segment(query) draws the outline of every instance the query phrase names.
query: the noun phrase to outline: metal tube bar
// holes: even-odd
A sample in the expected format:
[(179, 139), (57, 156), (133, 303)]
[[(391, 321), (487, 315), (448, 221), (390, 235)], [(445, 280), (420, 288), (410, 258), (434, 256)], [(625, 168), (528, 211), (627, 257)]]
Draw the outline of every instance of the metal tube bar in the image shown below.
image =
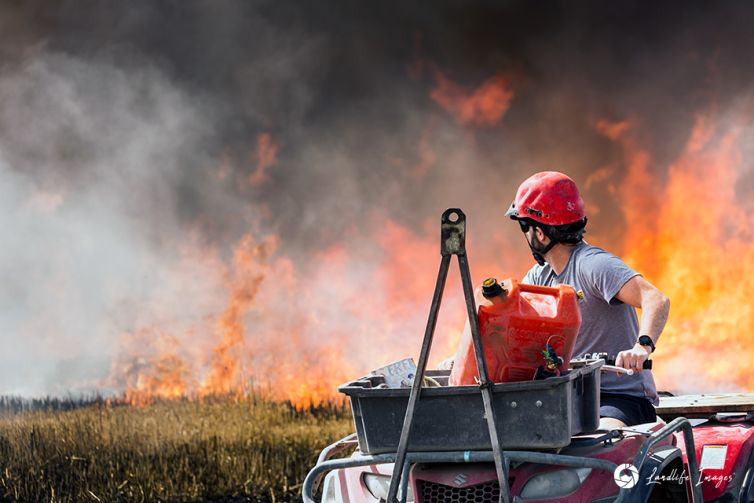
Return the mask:
[(510, 503), (510, 493), (508, 482), (507, 464), (503, 459), (501, 451), (492, 399), (491, 383), (488, 378), (488, 374), (474, 298), (473, 288), (471, 283), (469, 266), (466, 253), (458, 254), (459, 266), (470, 326), (480, 383), (488, 426), (496, 470), (500, 487), (500, 503)]
[(409, 475), (411, 465), (412, 464), (408, 462), (404, 464), (403, 470), (400, 487), (400, 493), (399, 497), (400, 503), (406, 503), (408, 491)]
[(302, 487), (302, 496), (304, 503), (317, 503), (314, 497), (315, 488), (313, 482), (331, 470), (378, 464), (390, 463), (395, 461), (396, 453), (389, 453), (372, 456), (361, 456), (353, 458), (328, 460), (318, 464), (307, 474)]
[(423, 342), (410, 395), (400, 438), (389, 490), (387, 501), (392, 503), (396, 501), (396, 495), (399, 488), (399, 482), (405, 461), (411, 429), (413, 425), (413, 418), (417, 401), (421, 391), (422, 382), (427, 361), (430, 350), (440, 308), (450, 263), (451, 255), (443, 255), (441, 261)]
[(343, 451), (358, 444), (357, 436), (356, 432), (349, 435), (323, 449), (319, 455), (317, 463), (320, 463), (329, 459)]
[(703, 498), (700, 484), (698, 482), (701, 477), (695, 447), (693, 433), (693, 428), (686, 418), (684, 418), (684, 423), (682, 426), (683, 430), (684, 442), (686, 447), (687, 459), (687, 463), (689, 466), (690, 477), (696, 476), (697, 483), (692, 483), (692, 503), (702, 503)]

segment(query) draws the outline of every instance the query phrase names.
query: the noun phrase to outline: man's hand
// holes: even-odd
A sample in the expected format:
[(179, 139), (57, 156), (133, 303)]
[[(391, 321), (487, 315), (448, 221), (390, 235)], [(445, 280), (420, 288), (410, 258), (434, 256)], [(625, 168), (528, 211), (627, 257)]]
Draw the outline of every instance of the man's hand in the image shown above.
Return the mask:
[(620, 352), (617, 356), (615, 366), (636, 371), (642, 371), (643, 367), (643, 362), (649, 358), (650, 351), (643, 346), (636, 343), (632, 349)]

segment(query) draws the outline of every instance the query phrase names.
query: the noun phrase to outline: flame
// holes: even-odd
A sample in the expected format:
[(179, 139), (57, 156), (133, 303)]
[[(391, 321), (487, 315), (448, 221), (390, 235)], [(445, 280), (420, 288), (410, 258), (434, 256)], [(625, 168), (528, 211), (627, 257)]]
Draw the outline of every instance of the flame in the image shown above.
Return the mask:
[(257, 135), (257, 147), (255, 155), (256, 161), (256, 166), (255, 170), (249, 177), (249, 185), (256, 186), (260, 185), (269, 180), (266, 170), (277, 162), (278, 145), (274, 142), (271, 134), (266, 132)]
[(231, 294), (228, 304), (217, 323), (216, 333), (220, 340), (213, 350), (213, 358), (211, 371), (203, 387), (206, 393), (237, 393), (243, 391), (242, 351), (246, 329), (244, 319), (251, 307), (266, 273), (263, 266), (268, 256), (276, 246), (273, 240), (258, 244), (247, 234), (236, 249), (233, 258), (233, 279), (229, 287)]
[[(178, 334), (155, 327), (142, 327), (133, 332), (124, 333), (119, 356), (111, 372), (111, 380), (116, 387), (125, 389), (126, 401), (140, 405), (156, 398), (168, 399), (186, 396), (191, 397), (219, 394), (245, 394), (248, 377), (244, 367), (245, 317), (251, 308), (259, 287), (269, 270), (267, 260), (278, 245), (273, 235), (259, 242), (247, 233), (234, 250), (231, 266), (227, 267), (212, 250), (193, 251), (185, 257), (187, 270), (213, 272), (224, 289), (229, 292), (228, 303), (219, 316), (204, 316)], [(213, 328), (206, 322), (216, 319)], [(209, 353), (212, 358), (207, 362), (205, 358)], [(208, 348), (207, 341), (215, 343)]]
[(514, 95), (509, 79), (501, 75), (497, 75), (487, 79), (476, 89), (471, 91), (451, 81), (441, 71), (435, 71), (435, 79), (438, 85), (431, 93), (432, 99), (453, 115), (457, 122), (463, 126), (490, 127), (497, 125), (501, 120), (509, 108)]
[[(125, 334), (111, 373), (111, 382), (117, 389), (125, 388), (125, 399), (132, 404), (144, 404), (156, 399), (197, 398), (213, 395), (243, 396), (251, 393), (291, 402), (301, 408), (337, 398), (337, 386), (374, 368), (408, 356), (417, 356), (426, 319), (432, 285), (439, 261), (439, 242), (435, 232), (426, 238), (389, 219), (380, 218), (382, 231), (372, 243), (356, 233), (305, 260), (295, 260), (282, 252), (275, 234), (256, 239), (251, 232), (243, 237), (226, 263), (216, 251), (204, 250), (187, 253), (185, 268), (216, 275), (220, 289), (227, 293), (226, 305), (216, 313), (204, 313), (181, 330), (148, 325)], [(453, 352), (464, 312), (457, 299), (452, 296), (444, 301), (450, 314), (449, 328), (439, 330), (433, 358), (440, 360)], [(376, 266), (365, 267), (363, 257), (371, 253)]]
[(622, 146), (628, 175), (614, 191), (621, 204), (626, 222), (624, 259), (643, 273), (671, 299), (671, 314), (654, 358), (657, 362), (655, 373), (658, 388), (697, 392), (717, 390), (736, 391), (754, 389), (754, 377), (750, 370), (754, 364), (754, 356), (749, 350), (753, 337), (748, 331), (754, 324), (754, 311), (750, 299), (754, 286), (754, 250), (751, 246), (752, 203), (736, 192), (743, 174), (741, 126), (736, 119), (726, 121), (709, 114), (698, 116), (682, 151), (669, 165), (664, 180), (653, 174), (649, 167), (655, 162), (635, 138), (636, 125), (627, 123), (613, 124), (604, 121), (597, 123), (597, 130)]
[(119, 385), (125, 387), (125, 397), (126, 401), (133, 404), (142, 405), (148, 404), (155, 398), (171, 399), (186, 396), (191, 388), (192, 375), (190, 369), (184, 360), (176, 354), (177, 339), (151, 328), (144, 328), (128, 335), (128, 341), (135, 347), (151, 347), (155, 351), (149, 356), (142, 356), (121, 362), (118, 368)]

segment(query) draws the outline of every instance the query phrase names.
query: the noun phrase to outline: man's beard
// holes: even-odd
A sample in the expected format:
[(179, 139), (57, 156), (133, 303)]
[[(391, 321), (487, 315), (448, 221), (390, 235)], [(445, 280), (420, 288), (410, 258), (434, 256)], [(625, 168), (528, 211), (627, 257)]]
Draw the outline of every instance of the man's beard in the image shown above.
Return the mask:
[(527, 244), (528, 244), (533, 256), (538, 264), (542, 267), (545, 263), (544, 255), (554, 246), (555, 242), (551, 240), (550, 244), (545, 245), (542, 241), (537, 238), (536, 230), (532, 231), (532, 236), (531, 240), (527, 239)]

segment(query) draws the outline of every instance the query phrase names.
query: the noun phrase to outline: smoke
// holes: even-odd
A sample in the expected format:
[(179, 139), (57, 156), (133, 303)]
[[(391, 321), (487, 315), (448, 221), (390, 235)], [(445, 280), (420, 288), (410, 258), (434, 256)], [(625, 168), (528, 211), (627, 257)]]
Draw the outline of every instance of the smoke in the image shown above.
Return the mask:
[[(178, 205), (180, 175), (209, 162), (202, 153), (209, 139), (204, 120), (206, 112), (152, 68), (122, 70), (107, 63), (93, 63), (71, 56), (34, 50), (16, 65), (9, 65), (0, 79), (0, 166), (2, 174), (2, 223), (6, 238), (2, 248), (3, 296), (7, 307), (2, 318), (3, 381), (8, 390), (42, 392), (72, 382), (60, 379), (60, 373), (89, 377), (86, 366), (105, 366), (114, 340), (106, 335), (136, 323), (139, 310), (123, 303), (149, 302), (156, 289), (189, 289), (159, 277), (173, 270), (173, 248), (187, 239), (181, 233)], [(194, 302), (196, 291), (182, 302)]]
[[(556, 169), (570, 173), (583, 187), (593, 213), (588, 236), (620, 250), (625, 219), (614, 190), (629, 172), (622, 148), (595, 127), (599, 120), (632, 121), (635, 138), (652, 154), (651, 173), (662, 183), (669, 163), (683, 149), (698, 113), (735, 107), (751, 95), (753, 71), (748, 65), (750, 6), (721, 2), (708, 6), (669, 2), (662, 5), (505, 2), (405, 4), (306, 3), (198, 2), (32, 3), (0, 7), (0, 216), (6, 238), (0, 253), (4, 312), (0, 318), (0, 392), (36, 394), (102, 386), (113, 362), (172, 350), (184, 361), (199, 359), (208, 366), (217, 341), (217, 319), (227, 308), (234, 254), (247, 233), (256, 244), (275, 237), (259, 291), (243, 315), (250, 368), (285, 369), (279, 319), (287, 318), (299, 349), (356, 372), (368, 371), (375, 344), (395, 356), (416, 354), (435, 277), (438, 215), (448, 206), (462, 206), (469, 216), (470, 254), (475, 281), (489, 274), (520, 277), (531, 263), (519, 234), (501, 217), (519, 182), (535, 170)], [(743, 198), (752, 182), (748, 174), (738, 184)], [(459, 307), (457, 295), (448, 298), (448, 311)], [(447, 325), (457, 326), (458, 315), (448, 314)], [(375, 315), (392, 319), (373, 325)]]

